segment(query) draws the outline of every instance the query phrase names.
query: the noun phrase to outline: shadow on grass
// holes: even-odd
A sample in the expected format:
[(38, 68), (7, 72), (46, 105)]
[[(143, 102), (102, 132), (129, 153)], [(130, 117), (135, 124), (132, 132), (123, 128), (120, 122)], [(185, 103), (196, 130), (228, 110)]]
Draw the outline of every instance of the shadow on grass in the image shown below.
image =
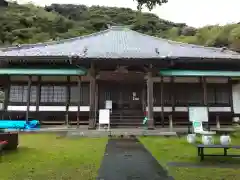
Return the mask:
[(200, 160), (201, 159), (197, 158), (194, 160), (186, 162), (179, 161), (173, 162), (168, 162), (166, 166), (175, 167), (199, 168), (205, 168), (209, 167), (214, 168), (240, 168), (240, 157), (206, 157), (205, 156), (204, 161), (200, 162)]

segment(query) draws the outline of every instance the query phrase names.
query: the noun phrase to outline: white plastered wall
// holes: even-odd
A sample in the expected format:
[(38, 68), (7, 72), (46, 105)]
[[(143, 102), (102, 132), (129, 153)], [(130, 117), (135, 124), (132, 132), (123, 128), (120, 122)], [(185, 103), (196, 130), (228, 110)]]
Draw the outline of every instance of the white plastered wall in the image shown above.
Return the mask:
[(233, 108), (234, 114), (240, 114), (240, 83), (236, 84), (235, 83), (232, 87), (232, 94), (233, 104)]

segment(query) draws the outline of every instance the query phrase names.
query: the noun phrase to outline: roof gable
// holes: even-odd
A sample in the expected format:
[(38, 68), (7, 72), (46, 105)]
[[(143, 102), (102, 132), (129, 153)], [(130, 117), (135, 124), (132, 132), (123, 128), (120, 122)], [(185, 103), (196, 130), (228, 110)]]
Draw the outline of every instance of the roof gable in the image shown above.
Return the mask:
[(24, 45), (17, 47), (11, 47), (0, 50), (0, 56), (78, 56), (84, 58), (155, 58), (174, 57), (172, 58), (181, 57), (189, 57), (212, 58), (225, 58), (240, 59), (240, 54), (232, 51), (226, 50), (221, 49), (223, 48), (214, 48), (201, 46), (182, 43), (177, 42), (155, 37), (136, 32), (125, 27), (117, 26), (113, 26), (106, 30), (85, 36), (69, 39), (57, 41), (46, 43), (42, 43), (31, 45)]

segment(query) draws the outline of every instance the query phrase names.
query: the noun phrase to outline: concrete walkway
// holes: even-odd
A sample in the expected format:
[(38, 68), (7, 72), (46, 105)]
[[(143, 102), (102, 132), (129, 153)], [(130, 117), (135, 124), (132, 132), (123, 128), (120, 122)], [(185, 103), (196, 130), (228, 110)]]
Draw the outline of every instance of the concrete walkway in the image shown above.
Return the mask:
[(110, 139), (107, 145), (104, 157), (101, 166), (99, 170), (99, 174), (97, 180), (173, 180), (173, 177), (168, 176), (167, 172), (163, 168), (153, 157), (137, 139), (132, 138), (130, 139)]

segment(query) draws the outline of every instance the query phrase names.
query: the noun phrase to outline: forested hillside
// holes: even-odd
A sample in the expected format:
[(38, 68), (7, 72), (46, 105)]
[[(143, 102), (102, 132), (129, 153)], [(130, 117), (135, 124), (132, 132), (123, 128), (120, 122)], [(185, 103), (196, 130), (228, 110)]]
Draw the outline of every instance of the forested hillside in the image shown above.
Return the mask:
[(130, 25), (132, 29), (151, 35), (167, 38), (172, 40), (209, 46), (223, 47), (224, 46), (240, 52), (240, 24), (234, 24), (223, 26), (217, 26), (217, 25), (205, 27), (198, 29), (191, 27), (189, 27), (185, 24), (178, 24), (164, 20), (153, 14), (149, 13), (140, 13), (127, 8), (104, 7), (96, 6), (88, 7), (84, 5), (65, 5), (53, 4), (44, 8), (35, 6), (30, 4), (24, 5), (19, 5), (15, 3), (9, 3), (8, 7), (0, 6), (0, 45), (5, 46), (5, 45), (27, 43), (34, 43), (54, 40), (73, 37), (92, 33), (101, 30), (106, 29), (108, 25)]

